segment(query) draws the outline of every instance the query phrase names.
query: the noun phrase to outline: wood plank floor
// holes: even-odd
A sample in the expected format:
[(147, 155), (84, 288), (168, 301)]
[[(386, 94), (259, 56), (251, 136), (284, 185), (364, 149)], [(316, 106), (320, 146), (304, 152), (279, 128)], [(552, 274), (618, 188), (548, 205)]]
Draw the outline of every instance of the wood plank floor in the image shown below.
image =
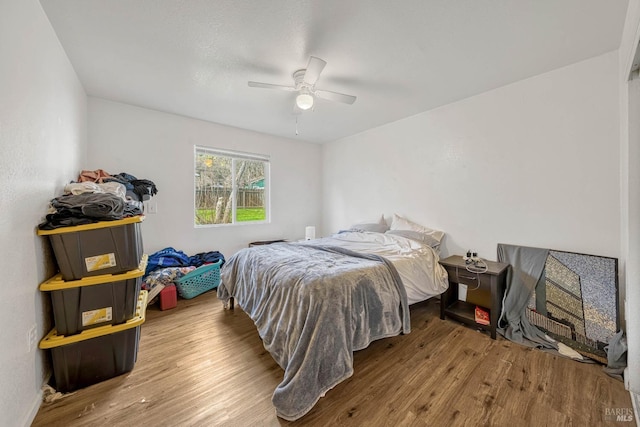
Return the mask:
[(180, 300), (177, 308), (163, 312), (150, 305), (142, 330), (137, 362), (132, 372), (86, 388), (53, 403), (42, 406), (32, 426), (338, 426), (526, 426), (563, 426), (634, 425), (607, 419), (607, 410), (632, 407), (631, 398), (621, 382), (607, 376), (598, 364), (583, 364), (511, 343), (501, 338), (493, 341), (488, 335), (448, 320), (440, 320), (437, 299), (411, 306), (412, 334), (376, 341), (368, 348), (355, 353), (354, 375), (328, 392), (306, 416), (294, 423), (277, 418), (271, 402), (272, 393), (284, 373), (263, 347), (252, 322), (240, 309), (224, 310), (213, 291), (191, 300)]

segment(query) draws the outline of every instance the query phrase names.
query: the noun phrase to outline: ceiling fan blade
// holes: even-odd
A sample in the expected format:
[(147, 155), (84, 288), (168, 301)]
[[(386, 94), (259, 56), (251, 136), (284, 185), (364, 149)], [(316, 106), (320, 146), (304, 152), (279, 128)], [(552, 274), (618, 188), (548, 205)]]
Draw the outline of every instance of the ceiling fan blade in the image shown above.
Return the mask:
[(297, 89), (294, 87), (279, 85), (264, 83), (249, 81), (248, 84), (249, 87), (265, 88), (272, 89), (278, 89), (288, 91), (294, 91)]
[(312, 87), (317, 81), (322, 71), (326, 65), (325, 61), (316, 57), (311, 56), (308, 63), (303, 80), (307, 84)]
[(320, 98), (325, 99), (332, 101), (344, 103), (348, 104), (352, 104), (357, 100), (356, 96), (348, 95), (330, 91), (322, 90), (317, 90), (313, 93)]

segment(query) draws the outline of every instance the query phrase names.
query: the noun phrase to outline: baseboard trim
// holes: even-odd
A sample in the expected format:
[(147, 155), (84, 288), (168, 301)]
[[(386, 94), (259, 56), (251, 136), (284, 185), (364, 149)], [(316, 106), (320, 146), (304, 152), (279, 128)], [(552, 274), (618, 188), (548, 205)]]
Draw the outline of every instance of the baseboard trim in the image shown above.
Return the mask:
[[(38, 392), (34, 401), (32, 405), (25, 421), (22, 425), (25, 427), (30, 427), (32, 424), (42, 404), (43, 400), (44, 393), (42, 387)], [(52, 375), (51, 371), (47, 371), (44, 376), (43, 386), (49, 384)]]
[(638, 425), (639, 416), (640, 400), (640, 395), (637, 394), (631, 391), (629, 391), (631, 398), (634, 414), (634, 420), (636, 421), (636, 425)]
[(39, 390), (36, 395), (27, 414), (25, 419), (23, 421), (22, 425), (25, 427), (31, 426), (39, 410), (42, 403), (43, 395), (42, 390)]

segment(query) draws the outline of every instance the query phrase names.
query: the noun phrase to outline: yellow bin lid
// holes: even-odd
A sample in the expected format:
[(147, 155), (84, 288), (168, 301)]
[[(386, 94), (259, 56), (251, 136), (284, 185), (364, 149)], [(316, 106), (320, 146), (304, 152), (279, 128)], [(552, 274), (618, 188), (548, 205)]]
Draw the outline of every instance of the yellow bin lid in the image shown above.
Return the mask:
[(87, 340), (127, 330), (139, 326), (144, 323), (145, 319), (148, 294), (147, 290), (142, 290), (139, 295), (137, 303), (135, 316), (124, 323), (116, 325), (107, 325), (85, 330), (75, 335), (66, 336), (62, 335), (57, 335), (57, 330), (54, 328), (39, 342), (39, 348), (46, 349), (62, 346)]
[(120, 220), (108, 221), (101, 221), (93, 223), (74, 226), (56, 228), (49, 230), (45, 230), (37, 229), (37, 234), (42, 236), (76, 232), (99, 229), (102, 228), (113, 227), (142, 222), (146, 216), (143, 215), (136, 215), (138, 216), (128, 217)]
[(146, 269), (148, 258), (148, 254), (143, 254), (138, 268), (121, 274), (108, 274), (86, 277), (82, 279), (69, 281), (63, 281), (61, 272), (42, 283), (39, 286), (40, 291), (56, 291), (79, 287), (95, 285), (112, 282), (131, 279), (143, 276)]

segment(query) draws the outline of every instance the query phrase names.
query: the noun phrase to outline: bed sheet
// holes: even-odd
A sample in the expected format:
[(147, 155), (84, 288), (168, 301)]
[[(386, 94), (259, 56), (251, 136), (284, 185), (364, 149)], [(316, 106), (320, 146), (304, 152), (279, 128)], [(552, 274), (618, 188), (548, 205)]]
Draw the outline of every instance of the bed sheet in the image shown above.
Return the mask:
[(402, 236), (375, 232), (349, 231), (344, 231), (328, 237), (299, 242), (298, 244), (333, 246), (340, 247), (357, 252), (378, 255), (390, 260), (400, 275), (405, 288), (409, 304), (413, 304), (441, 294), (448, 289), (448, 278), (446, 270), (439, 263), (439, 255), (433, 248)]

